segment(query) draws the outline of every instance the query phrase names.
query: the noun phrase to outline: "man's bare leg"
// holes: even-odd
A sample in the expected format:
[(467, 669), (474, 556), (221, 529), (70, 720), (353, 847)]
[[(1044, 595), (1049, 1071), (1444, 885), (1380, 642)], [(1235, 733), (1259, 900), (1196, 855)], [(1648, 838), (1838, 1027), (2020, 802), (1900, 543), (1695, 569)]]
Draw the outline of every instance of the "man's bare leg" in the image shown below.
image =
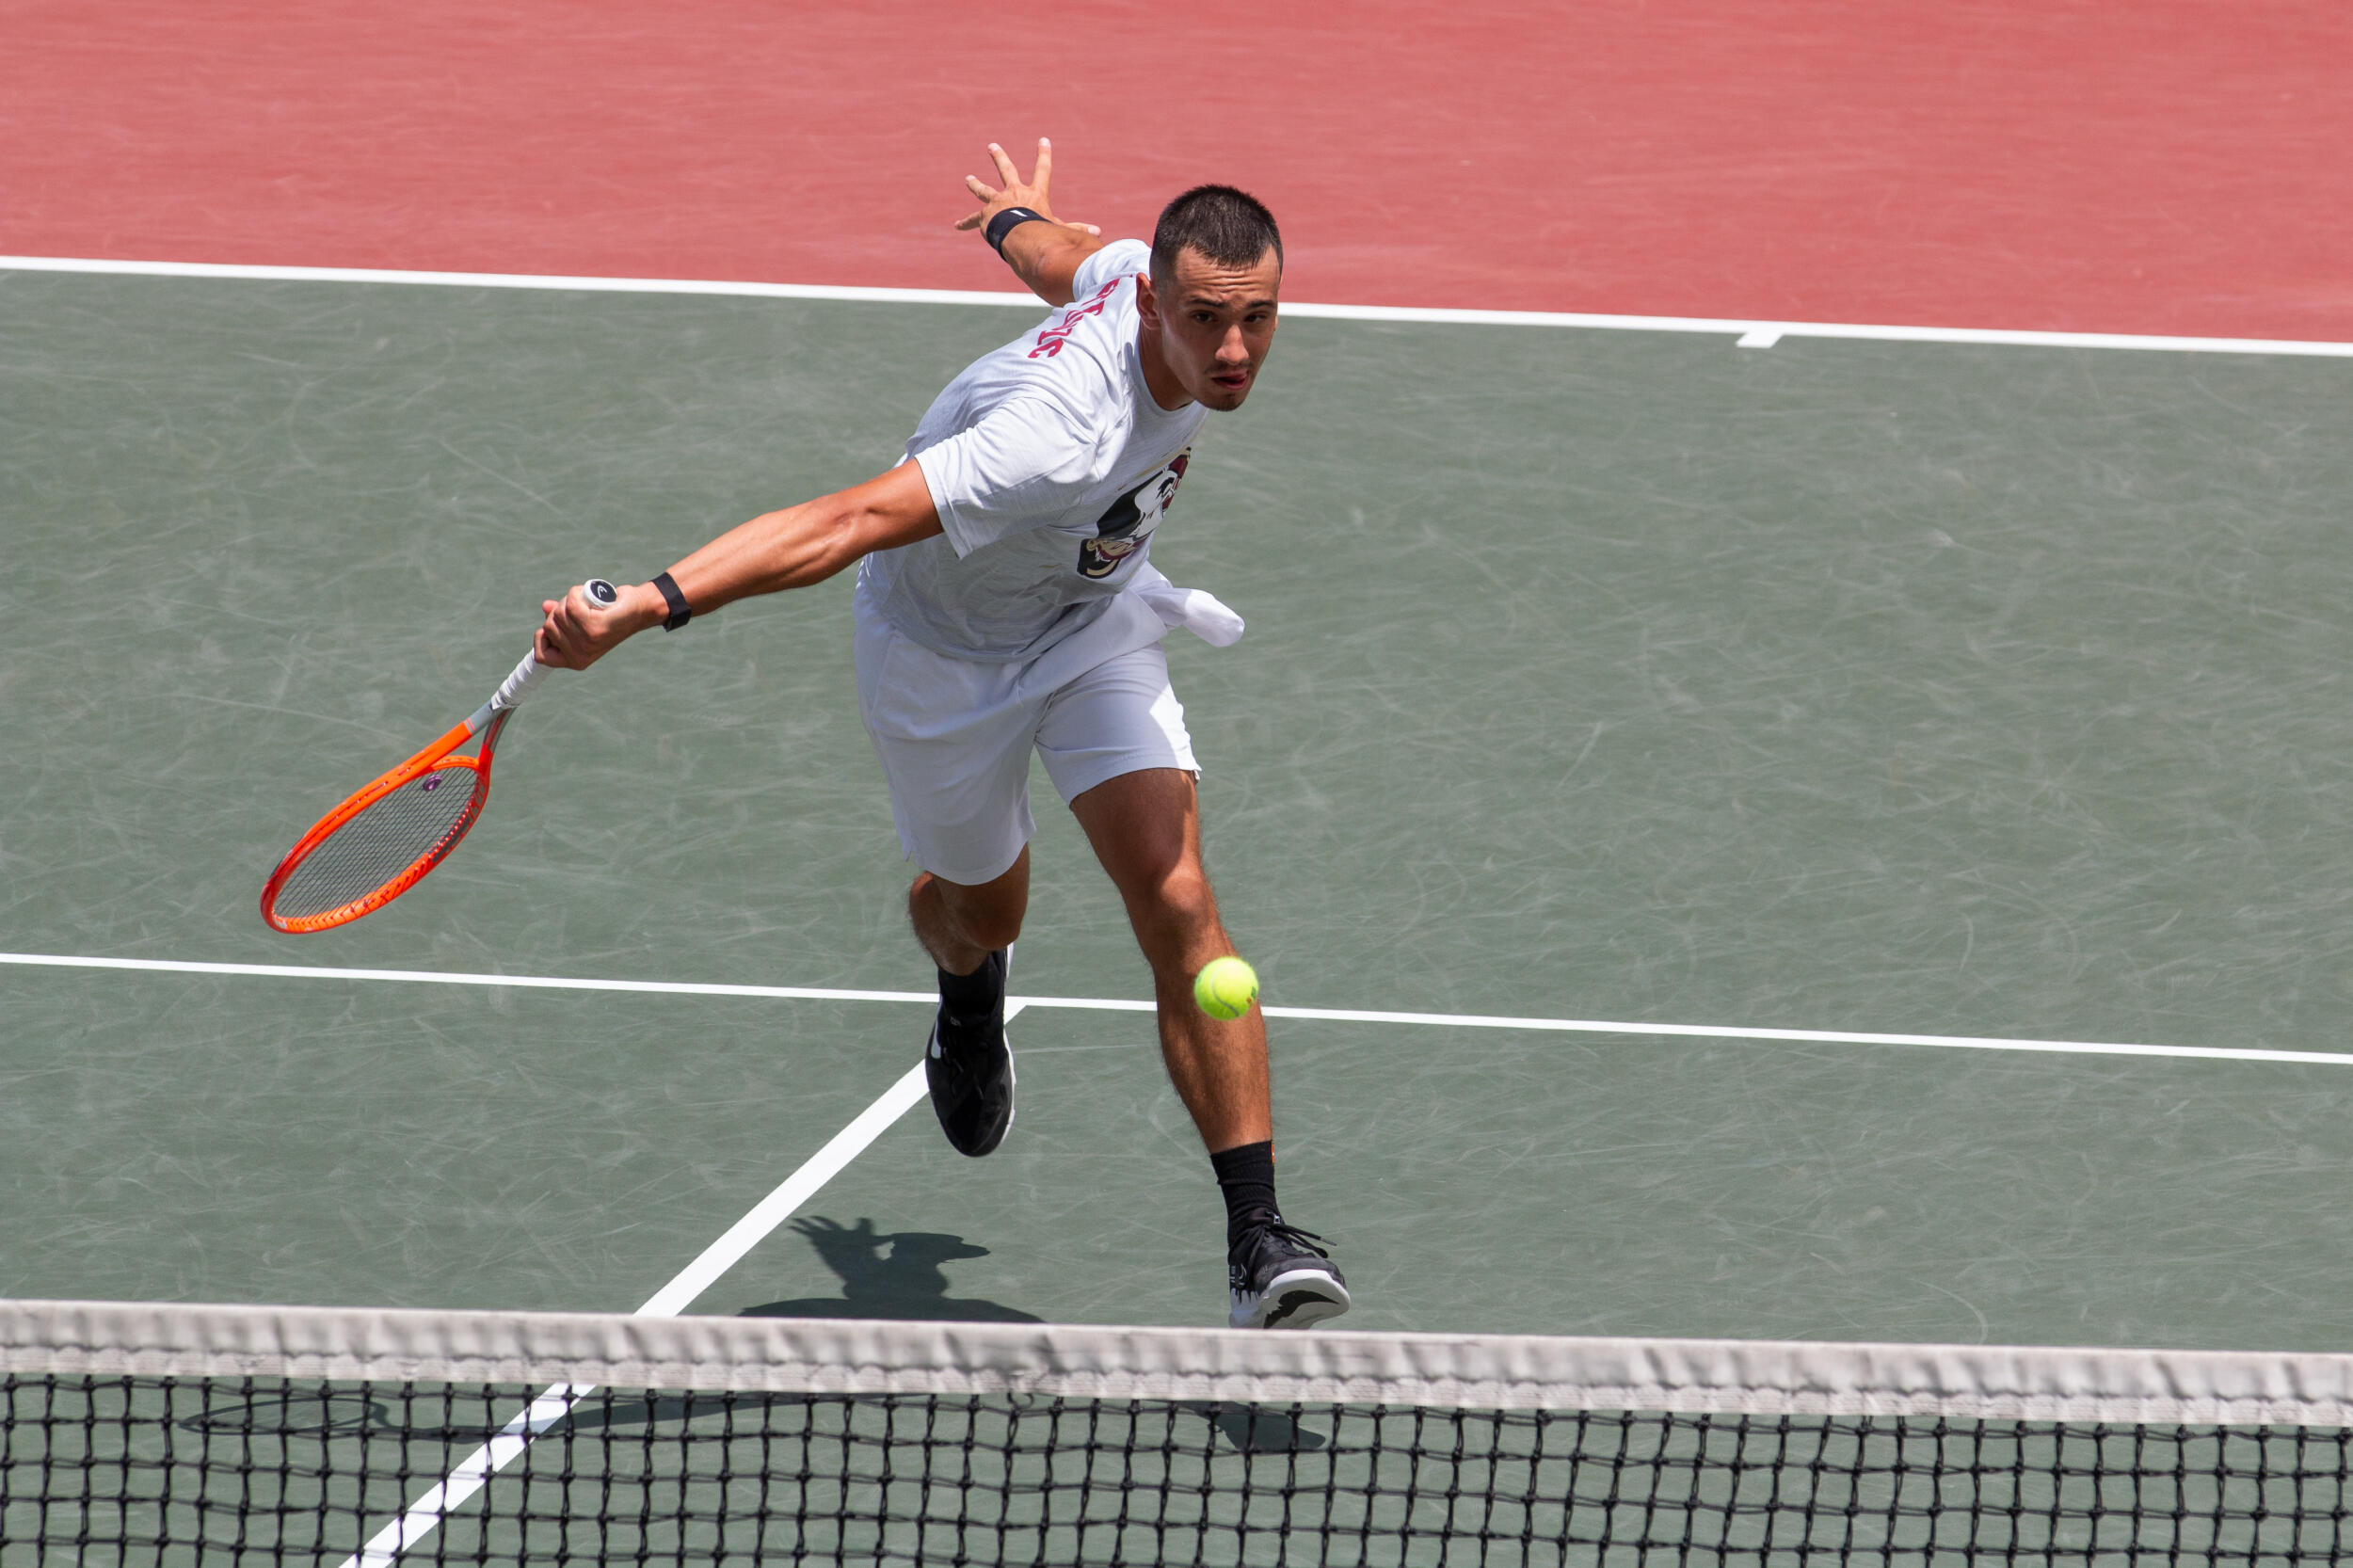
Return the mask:
[(1030, 854), (1026, 844), (1011, 868), (988, 883), (973, 885), (952, 884), (927, 872), (920, 872), (909, 888), (908, 910), (918, 938), (939, 968), (952, 975), (968, 975), (977, 969), (989, 952), (1011, 945), (1017, 937), (1025, 916), (1030, 879)]
[(916, 935), (936, 963), (941, 1001), (925, 1052), (926, 1079), (936, 1113), (952, 1146), (970, 1157), (992, 1153), (1011, 1128), (1015, 1112), (1015, 1069), (1002, 1018), (1007, 970), (1002, 953), (1017, 936), (1026, 909), (1030, 861), (1026, 845), (1011, 868), (986, 884), (959, 885), (922, 872), (909, 888), (908, 907)]
[(1200, 858), (1197, 799), (1193, 777), (1180, 769), (1151, 769), (1122, 776), (1078, 795), (1071, 807), (1119, 891), (1154, 977), (1160, 1036), (1166, 1070), (1202, 1136), (1228, 1211), (1229, 1320), (1233, 1325), (1303, 1328), (1347, 1311), (1351, 1301), (1340, 1275), (1312, 1236), (1284, 1223), (1275, 1208), (1268, 1060), (1263, 1017), (1255, 1006), (1238, 1020), (1214, 1020), (1194, 1005), (1192, 979), (1209, 960), (1233, 952)]
[(1272, 1140), (1270, 1085), (1264, 1020), (1256, 1007), (1230, 1022), (1211, 1018), (1193, 1001), (1192, 979), (1209, 960), (1234, 952), (1201, 861), (1196, 792), (1192, 775), (1178, 769), (1151, 769), (1121, 776), (1079, 795), (1070, 806), (1120, 894), (1154, 978), (1160, 1044), (1168, 1073), (1210, 1153)]

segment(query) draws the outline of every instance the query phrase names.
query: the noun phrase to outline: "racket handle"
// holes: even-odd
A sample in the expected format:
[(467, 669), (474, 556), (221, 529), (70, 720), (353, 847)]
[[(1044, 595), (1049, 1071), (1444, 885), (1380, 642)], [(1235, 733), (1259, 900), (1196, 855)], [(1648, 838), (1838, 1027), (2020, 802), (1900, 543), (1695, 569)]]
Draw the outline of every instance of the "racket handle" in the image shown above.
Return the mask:
[(535, 652), (526, 654), (502, 684), (487, 707), (491, 712), (514, 707), (548, 676), (552, 667), (539, 664)]
[[(550, 674), (550, 667), (539, 664), (535, 652), (525, 655), (502, 684), (490, 701), (479, 713), (472, 727), (478, 728), (492, 712), (515, 707)], [(583, 585), (584, 594), (600, 607), (609, 607), (618, 601), (617, 588), (607, 580), (593, 577)]]

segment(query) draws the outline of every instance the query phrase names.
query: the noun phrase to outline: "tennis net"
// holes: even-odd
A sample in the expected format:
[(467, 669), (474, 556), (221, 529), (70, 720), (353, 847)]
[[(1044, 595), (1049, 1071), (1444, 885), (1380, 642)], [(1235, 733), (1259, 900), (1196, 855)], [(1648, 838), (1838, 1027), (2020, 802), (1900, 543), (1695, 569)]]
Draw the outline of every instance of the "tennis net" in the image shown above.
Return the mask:
[(0, 1302), (0, 1562), (22, 1563), (768, 1562), (1105, 1564), (2298, 1562), (2347, 1558), (2353, 1356), (1336, 1333), (1295, 1336), (1165, 1329)]

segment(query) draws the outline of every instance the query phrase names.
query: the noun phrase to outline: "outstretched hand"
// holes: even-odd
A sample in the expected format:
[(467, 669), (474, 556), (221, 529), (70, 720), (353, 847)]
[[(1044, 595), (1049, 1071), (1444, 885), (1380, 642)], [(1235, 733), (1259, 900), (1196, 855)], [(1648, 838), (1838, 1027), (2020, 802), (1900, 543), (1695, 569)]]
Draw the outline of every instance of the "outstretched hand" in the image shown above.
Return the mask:
[(1003, 185), (994, 188), (974, 175), (966, 176), (967, 190), (983, 203), (981, 209), (958, 220), (953, 227), (960, 232), (982, 228), (998, 214), (1014, 207), (1026, 207), (1061, 227), (1099, 238), (1101, 230), (1093, 224), (1060, 219), (1053, 215), (1048, 196), (1051, 164), (1050, 139), (1040, 137), (1033, 174), (1026, 183), (1002, 147), (992, 142), (987, 147)]

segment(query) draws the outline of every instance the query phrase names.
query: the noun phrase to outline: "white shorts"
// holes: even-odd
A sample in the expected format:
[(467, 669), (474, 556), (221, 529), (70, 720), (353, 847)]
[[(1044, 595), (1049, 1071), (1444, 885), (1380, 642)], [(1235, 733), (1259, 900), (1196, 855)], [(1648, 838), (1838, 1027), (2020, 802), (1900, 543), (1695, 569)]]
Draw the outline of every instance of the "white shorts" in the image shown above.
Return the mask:
[(888, 781), (897, 830), (906, 857), (947, 882), (984, 884), (1009, 871), (1035, 829), (1027, 794), (1032, 746), (1064, 802), (1123, 774), (1160, 767), (1199, 773), (1161, 647), (1153, 642), (1066, 676), (1067, 662), (1048, 656), (1033, 664), (987, 664), (947, 658), (903, 636), (876, 613), (856, 616), (855, 657), (861, 712)]

